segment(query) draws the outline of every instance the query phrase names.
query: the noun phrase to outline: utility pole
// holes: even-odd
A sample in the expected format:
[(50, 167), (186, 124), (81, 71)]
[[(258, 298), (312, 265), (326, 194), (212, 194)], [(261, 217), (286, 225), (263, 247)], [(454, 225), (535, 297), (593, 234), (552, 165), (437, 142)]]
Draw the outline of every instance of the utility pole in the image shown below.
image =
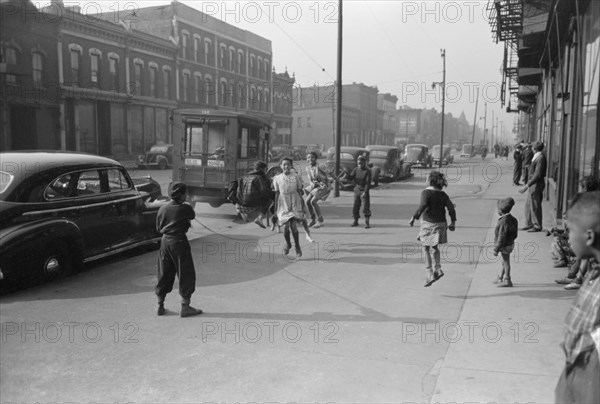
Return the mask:
[(491, 141), (490, 145), (492, 149), (494, 145), (494, 110), (492, 110), (492, 116), (491, 123), (492, 121), (491, 136)]
[(475, 114), (474, 119), (472, 136), (471, 143), (471, 157), (473, 154), (474, 138), (477, 120), (478, 98), (479, 100), (479, 89), (477, 86), (477, 94), (475, 110)]
[(487, 102), (485, 102), (484, 105), (484, 121), (483, 140), (483, 145), (486, 145), (486, 136), (487, 128), (486, 124), (487, 120)]
[[(337, 176), (340, 171), (340, 159), (341, 141), (342, 119), (342, 42), (343, 27), (342, 22), (342, 0), (338, 0), (338, 38), (337, 71), (337, 117), (335, 151), (335, 170), (334, 175)], [(335, 181), (334, 197), (339, 197), (340, 193), (340, 189), (338, 181)]]
[(441, 82), (432, 82), (432, 88), (436, 88), (436, 85), (440, 85), (442, 90), (442, 106), (441, 127), (441, 136), (440, 147), (439, 168), (441, 169), (443, 165), (444, 136), (444, 129), (445, 107), (445, 92), (446, 70), (446, 58), (445, 49), (441, 49), (441, 56), (443, 60), (443, 78)]

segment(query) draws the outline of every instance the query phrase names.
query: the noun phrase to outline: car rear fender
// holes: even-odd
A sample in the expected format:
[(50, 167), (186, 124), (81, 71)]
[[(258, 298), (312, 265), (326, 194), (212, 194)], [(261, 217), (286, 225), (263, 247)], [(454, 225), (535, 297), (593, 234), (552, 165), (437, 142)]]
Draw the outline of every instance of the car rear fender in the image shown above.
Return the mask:
[(0, 231), (0, 255), (7, 251), (21, 247), (30, 243), (34, 243), (31, 245), (39, 245), (46, 241), (64, 240), (74, 252), (83, 251), (83, 240), (81, 232), (77, 224), (72, 221), (62, 218), (48, 218), (19, 224), (5, 228)]

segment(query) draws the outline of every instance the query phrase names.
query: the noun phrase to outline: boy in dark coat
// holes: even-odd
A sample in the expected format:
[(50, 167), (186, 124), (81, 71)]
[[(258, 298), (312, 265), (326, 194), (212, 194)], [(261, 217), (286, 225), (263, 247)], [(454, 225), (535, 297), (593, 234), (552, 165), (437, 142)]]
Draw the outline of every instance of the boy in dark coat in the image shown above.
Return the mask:
[(176, 275), (179, 279), (179, 292), (181, 296), (181, 306), (180, 317), (187, 317), (202, 314), (202, 310), (190, 306), (191, 296), (195, 290), (196, 274), (190, 247), (186, 234), (191, 226), (191, 220), (195, 219), (195, 211), (187, 201), (187, 188), (185, 183), (179, 182), (173, 182), (170, 194), (172, 200), (168, 204), (164, 205), (159, 209), (156, 220), (156, 228), (162, 235), (158, 263), (158, 280), (155, 290), (158, 300), (157, 314), (162, 317), (166, 312), (164, 305), (165, 297), (172, 290)]
[(494, 257), (500, 253), (502, 258), (502, 268), (495, 282), (500, 287), (513, 287), (510, 273), (511, 269), (510, 264), (510, 254), (514, 248), (514, 242), (518, 234), (518, 220), (512, 216), (510, 212), (515, 203), (511, 197), (498, 201), (498, 214), (500, 215), (495, 229), (494, 248)]

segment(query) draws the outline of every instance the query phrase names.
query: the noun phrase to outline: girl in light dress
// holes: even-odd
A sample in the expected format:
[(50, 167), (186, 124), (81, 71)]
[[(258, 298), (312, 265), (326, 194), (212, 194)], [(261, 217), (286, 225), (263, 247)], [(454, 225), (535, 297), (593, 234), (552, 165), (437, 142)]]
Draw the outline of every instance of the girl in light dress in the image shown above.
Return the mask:
[(285, 157), (281, 161), (281, 167), (283, 172), (273, 177), (273, 186), (276, 194), (275, 199), (275, 212), (279, 226), (284, 226), (284, 238), (286, 244), (283, 249), (284, 255), (288, 255), (292, 246), (290, 236), (290, 232), (294, 239), (296, 258), (302, 257), (302, 252), (299, 241), (299, 234), (297, 224), (303, 225), (306, 232), (307, 241), (314, 242), (310, 235), (305, 214), (305, 206), (303, 198), (303, 183), (302, 178), (293, 168), (293, 163), (291, 158)]

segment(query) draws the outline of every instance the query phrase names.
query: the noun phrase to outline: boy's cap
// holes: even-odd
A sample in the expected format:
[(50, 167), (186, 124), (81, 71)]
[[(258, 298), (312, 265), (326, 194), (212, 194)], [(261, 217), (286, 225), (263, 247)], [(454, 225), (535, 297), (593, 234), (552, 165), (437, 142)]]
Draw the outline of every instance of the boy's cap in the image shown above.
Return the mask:
[(185, 194), (187, 190), (187, 187), (185, 183), (181, 182), (174, 182), (172, 185), (170, 195), (171, 199), (175, 199)]
[(502, 213), (506, 213), (510, 212), (515, 203), (514, 199), (511, 197), (509, 197), (504, 199), (498, 200), (498, 208)]
[(359, 157), (358, 155), (357, 161), (366, 161), (366, 159), (364, 155), (360, 155)]

